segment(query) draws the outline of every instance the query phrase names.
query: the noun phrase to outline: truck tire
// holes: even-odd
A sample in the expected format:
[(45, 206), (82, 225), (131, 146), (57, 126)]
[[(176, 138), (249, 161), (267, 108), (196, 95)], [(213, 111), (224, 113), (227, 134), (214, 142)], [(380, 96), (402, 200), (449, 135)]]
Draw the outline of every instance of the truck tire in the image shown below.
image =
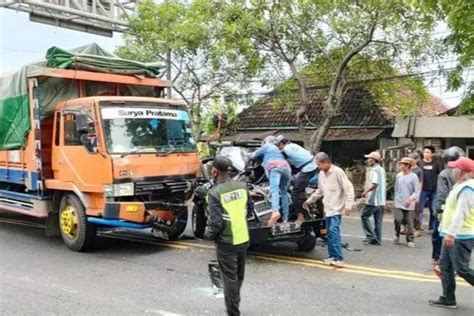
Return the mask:
[(195, 203), (192, 210), (192, 227), (194, 235), (197, 238), (203, 238), (205, 233), (207, 222), (207, 218), (205, 213), (204, 206), (203, 204)]
[(85, 211), (85, 207), (77, 196), (73, 194), (65, 194), (61, 201), (59, 209), (59, 225), (62, 238), (67, 247), (72, 251), (83, 252), (89, 250), (93, 244), (96, 236), (97, 226), (87, 222), (87, 217)]
[(176, 224), (174, 226), (168, 233), (169, 238), (171, 239), (175, 239), (179, 237), (180, 235), (184, 233), (187, 224), (187, 220), (188, 216), (187, 213), (183, 213), (183, 215), (178, 219)]
[(315, 248), (316, 244), (316, 236), (312, 230), (307, 230), (306, 234), (297, 241), (298, 250), (304, 252), (309, 252), (313, 250)]

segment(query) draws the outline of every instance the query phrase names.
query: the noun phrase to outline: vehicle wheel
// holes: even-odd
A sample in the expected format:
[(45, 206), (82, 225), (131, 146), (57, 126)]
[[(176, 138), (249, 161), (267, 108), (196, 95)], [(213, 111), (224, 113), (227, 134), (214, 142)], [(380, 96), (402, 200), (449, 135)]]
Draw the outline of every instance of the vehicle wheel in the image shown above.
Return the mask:
[(168, 235), (170, 239), (175, 239), (179, 237), (185, 230), (187, 223), (188, 216), (186, 212), (181, 215), (181, 216), (178, 220), (178, 221), (174, 226), (169, 232)]
[(193, 232), (195, 237), (199, 238), (203, 238), (204, 236), (207, 223), (207, 218), (205, 213), (204, 206), (203, 204), (195, 203), (192, 212), (192, 226)]
[(97, 226), (87, 222), (87, 218), (84, 206), (76, 195), (72, 194), (66, 194), (61, 201), (59, 211), (59, 224), (60, 232), (64, 242), (70, 250), (81, 252), (86, 251), (92, 247), (96, 236)]
[(304, 252), (309, 252), (313, 250), (315, 248), (316, 244), (316, 236), (313, 231), (307, 231), (307, 233), (297, 241), (298, 250)]

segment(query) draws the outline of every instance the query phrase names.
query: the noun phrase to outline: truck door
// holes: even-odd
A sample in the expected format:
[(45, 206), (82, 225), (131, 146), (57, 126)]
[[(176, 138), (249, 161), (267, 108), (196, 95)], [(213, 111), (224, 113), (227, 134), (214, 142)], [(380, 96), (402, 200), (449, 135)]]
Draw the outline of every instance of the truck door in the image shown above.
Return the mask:
[(99, 143), (97, 137), (97, 124), (90, 108), (81, 108), (79, 109), (65, 109), (61, 111), (60, 118), (60, 134), (59, 145), (56, 149), (56, 157), (54, 165), (55, 172), (57, 175), (55, 179), (74, 183), (80, 191), (87, 192), (103, 192), (103, 184), (110, 184), (112, 181), (112, 164), (109, 156), (98, 152)]

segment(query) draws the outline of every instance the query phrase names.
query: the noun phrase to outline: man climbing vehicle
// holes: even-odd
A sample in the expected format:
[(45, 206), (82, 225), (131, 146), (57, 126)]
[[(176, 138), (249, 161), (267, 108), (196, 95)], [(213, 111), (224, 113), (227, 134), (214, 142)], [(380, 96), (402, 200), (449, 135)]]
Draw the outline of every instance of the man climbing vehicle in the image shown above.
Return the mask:
[[(291, 177), (291, 170), (290, 166), (276, 145), (276, 137), (272, 136), (268, 136), (264, 140), (261, 147), (251, 155), (251, 159), (261, 159), (265, 172), (270, 183), (272, 214), (268, 222), (267, 226), (271, 227), (275, 225), (282, 216), (283, 222), (287, 222), (289, 218), (289, 196), (288, 189)], [(280, 216), (280, 200), (281, 202), (282, 213)]]
[(278, 135), (276, 140), (279, 148), (291, 166), (297, 171), (297, 175), (293, 185), (293, 190), (291, 196), (294, 209), (297, 215), (297, 221), (304, 221), (304, 212), (302, 206), (306, 199), (306, 188), (308, 185), (310, 180), (316, 175), (317, 167), (312, 154), (307, 150), (298, 144), (292, 143), (282, 135)]

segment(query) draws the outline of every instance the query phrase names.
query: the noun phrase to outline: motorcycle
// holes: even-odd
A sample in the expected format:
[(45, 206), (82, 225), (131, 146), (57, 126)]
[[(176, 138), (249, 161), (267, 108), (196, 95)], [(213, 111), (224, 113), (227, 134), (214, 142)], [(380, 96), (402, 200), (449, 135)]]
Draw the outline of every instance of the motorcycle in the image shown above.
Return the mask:
[[(296, 218), (296, 213), (290, 201), (290, 221), (286, 223), (278, 223), (272, 227), (267, 227), (267, 222), (271, 216), (272, 210), (270, 204), (270, 187), (263, 168), (260, 163), (250, 164), (249, 154), (252, 149), (258, 147), (261, 143), (251, 142), (235, 142), (227, 146), (221, 146), (218, 155), (225, 156), (231, 160), (233, 167), (231, 176), (234, 180), (246, 183), (255, 206), (254, 211), (247, 214), (247, 218), (251, 245), (278, 242), (295, 242), (300, 251), (308, 252), (314, 249), (318, 237), (325, 238), (326, 232), (324, 222), (324, 212), (321, 200), (309, 209), (305, 212), (305, 219), (301, 222), (291, 220)], [(207, 222), (207, 206), (206, 197), (213, 184), (211, 173), (213, 157), (202, 159), (203, 177), (200, 178), (193, 197), (194, 205), (192, 212), (192, 225), (195, 237), (204, 238)], [(307, 195), (311, 194), (314, 188), (307, 188)]]

